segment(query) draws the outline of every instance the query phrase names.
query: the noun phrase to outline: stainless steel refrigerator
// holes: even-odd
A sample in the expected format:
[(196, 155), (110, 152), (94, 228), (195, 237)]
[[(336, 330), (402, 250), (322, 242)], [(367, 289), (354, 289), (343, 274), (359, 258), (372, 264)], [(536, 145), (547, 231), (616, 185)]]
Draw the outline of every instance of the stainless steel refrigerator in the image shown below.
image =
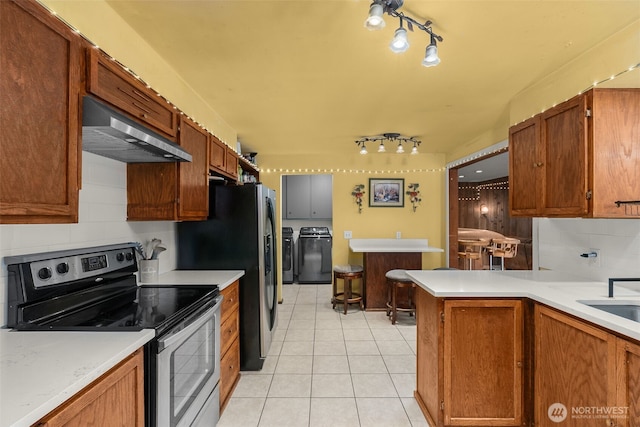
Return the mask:
[(260, 184), (227, 185), (211, 183), (209, 198), (210, 207), (208, 221), (178, 223), (178, 270), (244, 270), (245, 274), (240, 280), (240, 348), (241, 370), (260, 370), (268, 353), (277, 322), (277, 249), (275, 221), (275, 191)]

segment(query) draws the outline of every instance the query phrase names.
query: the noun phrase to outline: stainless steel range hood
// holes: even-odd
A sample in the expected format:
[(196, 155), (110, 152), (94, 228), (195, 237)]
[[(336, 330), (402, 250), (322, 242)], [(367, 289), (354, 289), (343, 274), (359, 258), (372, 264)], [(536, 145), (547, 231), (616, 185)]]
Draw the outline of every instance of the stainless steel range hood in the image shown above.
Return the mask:
[(89, 152), (127, 163), (152, 163), (165, 162), (192, 161), (192, 156), (180, 146), (145, 128), (141, 125), (118, 113), (101, 103), (85, 95), (83, 102), (82, 144), (83, 150)]

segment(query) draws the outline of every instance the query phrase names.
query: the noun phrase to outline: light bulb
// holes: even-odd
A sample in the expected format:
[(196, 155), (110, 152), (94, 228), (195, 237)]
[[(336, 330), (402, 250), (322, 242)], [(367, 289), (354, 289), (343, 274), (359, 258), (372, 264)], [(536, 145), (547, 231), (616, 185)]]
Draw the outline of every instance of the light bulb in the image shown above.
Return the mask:
[(364, 155), (368, 153), (366, 149), (366, 146), (363, 144), (361, 148), (360, 153), (362, 155)]
[(410, 154), (413, 155), (418, 154), (417, 144), (416, 146), (415, 142), (413, 146)]
[(407, 36), (407, 30), (401, 27), (395, 31), (394, 37), (390, 44), (390, 49), (395, 53), (400, 53), (404, 52), (409, 48), (409, 44)]
[(403, 148), (402, 143), (399, 143), (396, 152), (397, 153), (399, 154), (404, 153), (404, 149)]
[(426, 67), (436, 66), (440, 63), (440, 59), (438, 56), (437, 47), (434, 40), (432, 40), (432, 44), (428, 45), (426, 49), (424, 60), (422, 61), (422, 65)]
[(385, 146), (384, 145), (382, 141), (379, 146), (377, 151), (380, 153), (382, 153), (386, 152)]
[(385, 27), (385, 23), (382, 17), (384, 10), (382, 5), (375, 2), (371, 4), (369, 14), (364, 24), (365, 28), (372, 30), (380, 30)]

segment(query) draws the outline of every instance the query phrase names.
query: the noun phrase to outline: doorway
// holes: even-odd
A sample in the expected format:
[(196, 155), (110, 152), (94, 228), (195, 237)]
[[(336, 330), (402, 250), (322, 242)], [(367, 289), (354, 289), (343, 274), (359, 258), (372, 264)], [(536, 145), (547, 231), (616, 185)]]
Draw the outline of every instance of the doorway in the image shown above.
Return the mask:
[[(509, 182), (508, 147), (504, 145), (489, 154), (477, 156), (471, 160), (457, 164), (449, 169), (448, 183), (449, 215), (448, 221), (449, 225), (448, 243), (449, 247), (449, 267), (463, 268), (464, 264), (458, 255), (459, 239), (474, 240), (482, 239), (487, 241), (503, 238), (513, 238), (519, 240), (516, 254), (513, 258), (505, 259), (505, 268), (515, 270), (531, 270), (533, 265), (532, 252), (532, 218), (511, 217), (509, 213)], [(491, 264), (495, 262), (485, 251), (480, 259), (474, 262), (474, 268), (490, 269), (495, 267)]]

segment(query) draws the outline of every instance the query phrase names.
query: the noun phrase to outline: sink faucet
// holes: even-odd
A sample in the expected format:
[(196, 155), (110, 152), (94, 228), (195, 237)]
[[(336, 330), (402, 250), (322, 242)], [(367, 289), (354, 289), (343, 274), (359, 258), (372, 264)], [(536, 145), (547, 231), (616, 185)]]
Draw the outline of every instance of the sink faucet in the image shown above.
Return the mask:
[(640, 278), (609, 278), (608, 292), (608, 296), (609, 298), (613, 298), (614, 294), (613, 290), (613, 286), (615, 282), (640, 282)]

